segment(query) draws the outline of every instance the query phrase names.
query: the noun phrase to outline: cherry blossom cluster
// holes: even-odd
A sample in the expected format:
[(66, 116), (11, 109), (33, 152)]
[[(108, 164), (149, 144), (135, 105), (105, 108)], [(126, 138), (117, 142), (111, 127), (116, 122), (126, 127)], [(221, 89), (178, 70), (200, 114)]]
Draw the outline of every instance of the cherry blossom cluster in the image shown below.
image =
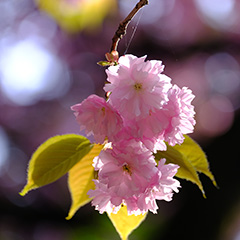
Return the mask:
[(194, 108), (191, 103), (194, 97), (191, 91), (185, 87), (181, 89), (176, 85), (172, 84), (170, 78), (162, 73), (164, 69), (162, 62), (157, 60), (145, 61), (146, 57), (139, 58), (130, 54), (120, 57), (116, 66), (110, 66), (106, 71), (108, 83), (103, 87), (108, 96), (106, 100), (95, 95), (91, 95), (81, 103), (72, 106), (81, 130), (85, 130), (87, 135), (93, 135), (96, 143), (104, 144), (108, 142), (99, 155), (94, 160), (93, 165), (99, 176), (95, 180), (95, 189), (88, 192), (89, 196), (93, 198), (92, 205), (100, 212), (117, 213), (123, 203), (127, 206), (128, 214), (143, 214), (149, 211), (156, 213), (158, 208), (155, 200), (172, 200), (173, 193), (178, 191), (180, 184), (174, 177), (177, 172), (179, 166), (172, 164), (165, 164), (165, 159), (156, 162), (154, 155), (157, 151), (167, 151), (166, 142), (172, 146), (183, 143), (185, 134), (193, 132), (195, 123), (194, 116)]

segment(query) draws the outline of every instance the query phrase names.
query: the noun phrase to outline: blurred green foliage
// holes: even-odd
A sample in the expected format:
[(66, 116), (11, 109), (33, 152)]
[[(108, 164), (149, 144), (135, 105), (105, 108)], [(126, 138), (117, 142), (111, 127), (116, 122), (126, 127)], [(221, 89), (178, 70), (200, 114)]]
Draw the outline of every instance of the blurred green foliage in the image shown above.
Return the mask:
[(117, 7), (116, 0), (91, 0), (93, 1), (85, 0), (36, 0), (37, 4), (42, 11), (44, 11), (54, 18), (61, 28), (68, 32), (73, 33), (78, 32), (83, 30), (92, 31), (99, 27), (102, 23), (105, 17), (111, 13), (114, 13)]

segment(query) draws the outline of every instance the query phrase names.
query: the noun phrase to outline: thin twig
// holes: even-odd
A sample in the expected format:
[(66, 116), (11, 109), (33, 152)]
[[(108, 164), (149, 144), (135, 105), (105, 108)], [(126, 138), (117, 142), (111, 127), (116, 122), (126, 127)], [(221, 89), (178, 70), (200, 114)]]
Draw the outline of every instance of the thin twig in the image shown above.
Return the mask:
[(140, 0), (136, 5), (134, 8), (125, 19), (121, 22), (120, 22), (119, 26), (112, 39), (112, 44), (111, 48), (110, 53), (113, 51), (117, 51), (118, 42), (119, 42), (122, 37), (123, 36), (127, 33), (126, 32), (128, 25), (132, 19), (140, 9), (144, 6), (148, 4), (148, 0)]

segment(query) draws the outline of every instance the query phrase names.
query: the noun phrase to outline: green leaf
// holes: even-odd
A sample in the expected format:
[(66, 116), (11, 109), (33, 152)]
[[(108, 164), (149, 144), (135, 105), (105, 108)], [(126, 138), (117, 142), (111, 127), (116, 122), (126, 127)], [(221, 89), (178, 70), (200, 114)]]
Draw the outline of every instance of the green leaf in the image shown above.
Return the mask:
[(77, 1), (54, 0), (35, 0), (36, 3), (40, 10), (44, 11), (54, 19), (59, 25), (62, 29), (70, 33), (76, 33), (83, 30), (86, 30), (96, 34), (96, 30), (101, 26), (105, 18), (110, 14), (116, 13), (117, 5), (117, 0), (107, 0), (83, 1), (75, 0)]
[(104, 146), (96, 144), (87, 155), (81, 159), (81, 161), (76, 164), (69, 172), (68, 180), (68, 184), (71, 195), (72, 200), (72, 204), (68, 215), (66, 219), (71, 219), (72, 217), (79, 208), (91, 201), (91, 198), (88, 197), (87, 193), (90, 189), (94, 189), (95, 185), (93, 181), (94, 177), (94, 169), (92, 165), (94, 157), (98, 156)]
[(189, 136), (185, 135), (185, 141), (180, 145), (171, 146), (167, 145), (167, 151), (158, 151), (154, 159), (159, 160), (164, 157), (168, 163), (173, 163), (179, 165), (180, 167), (176, 175), (177, 177), (189, 180), (197, 185), (202, 192), (205, 198), (204, 190), (198, 175), (198, 172), (204, 174), (210, 178), (215, 186), (217, 186), (216, 182), (213, 175), (209, 169), (209, 165), (205, 154), (198, 144), (193, 140)]
[(147, 213), (140, 215), (134, 216), (136, 215), (128, 215), (127, 211), (127, 207), (124, 205), (123, 204), (119, 211), (115, 214), (111, 213), (112, 214), (108, 214), (108, 216), (113, 224), (115, 228), (119, 234), (122, 240), (127, 240), (129, 235), (131, 234), (133, 230), (137, 228), (145, 219), (147, 215)]
[(180, 152), (183, 152), (187, 159), (189, 159), (192, 165), (193, 165), (197, 172), (202, 173), (209, 177), (215, 186), (217, 186), (217, 184), (214, 177), (209, 168), (209, 164), (207, 158), (205, 154), (199, 145), (192, 139), (189, 136), (185, 136), (185, 140), (183, 145), (176, 145), (175, 148), (177, 150)]
[(97, 63), (97, 64), (104, 67), (106, 66), (110, 66), (113, 64), (111, 62), (105, 61), (100, 61), (98, 62)]
[(83, 136), (72, 134), (62, 135), (53, 137), (49, 139), (41, 145), (39, 147), (33, 154), (29, 164), (28, 170), (28, 174), (27, 183), (24, 188), (19, 194), (23, 196), (33, 189), (46, 185), (55, 181), (64, 175), (79, 161), (91, 150), (92, 146), (89, 140)]

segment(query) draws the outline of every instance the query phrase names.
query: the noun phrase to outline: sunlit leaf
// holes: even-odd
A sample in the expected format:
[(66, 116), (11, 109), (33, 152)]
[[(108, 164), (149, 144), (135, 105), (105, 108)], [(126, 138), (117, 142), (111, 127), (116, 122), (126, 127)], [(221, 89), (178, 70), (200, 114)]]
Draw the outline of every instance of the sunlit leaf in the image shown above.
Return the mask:
[(102, 23), (105, 17), (109, 14), (115, 12), (117, 5), (117, 1), (115, 0), (72, 0), (35, 0), (40, 9), (46, 12), (53, 17), (60, 26), (65, 30), (72, 33), (80, 31), (84, 29), (90, 30), (94, 30), (99, 27)]
[(182, 145), (176, 145), (175, 148), (177, 150), (180, 152), (184, 153), (185, 157), (188, 159), (197, 171), (197, 172), (202, 173), (209, 177), (212, 181), (215, 186), (217, 186), (215, 179), (213, 175), (209, 169), (209, 164), (207, 158), (205, 154), (199, 145), (192, 139), (190, 137), (186, 135), (185, 138), (184, 144)]
[(138, 216), (132, 215), (128, 215), (127, 210), (127, 208), (124, 204), (117, 213), (118, 214), (112, 214), (114, 213), (108, 214), (108, 216), (119, 234), (122, 240), (127, 240), (129, 235), (131, 234), (134, 229), (135, 229), (143, 222), (147, 215), (147, 213), (143, 215), (136, 215)]
[(39, 147), (33, 154), (29, 164), (28, 171), (28, 177), (26, 185), (20, 194), (23, 196), (24, 195), (31, 190), (48, 184), (54, 182), (65, 174), (79, 161), (91, 150), (92, 146), (87, 138), (79, 135), (71, 134), (62, 135), (53, 137), (49, 139), (41, 145)]
[(76, 164), (69, 172), (68, 182), (70, 193), (71, 193), (72, 203), (68, 216), (66, 219), (70, 219), (75, 213), (78, 209), (87, 203), (91, 200), (88, 196), (87, 193), (90, 189), (94, 189), (95, 186), (93, 181), (92, 181), (94, 177), (94, 169), (92, 165), (94, 157), (98, 156), (100, 152), (102, 149), (102, 145), (94, 145), (94, 146), (89, 153), (82, 158), (81, 161)]
[(198, 144), (188, 136), (185, 136), (185, 139), (183, 143), (184, 144), (172, 146), (167, 145), (167, 151), (158, 151), (155, 157), (157, 161), (162, 158), (166, 159), (167, 163), (173, 163), (179, 165), (180, 167), (176, 175), (177, 177), (192, 181), (194, 183), (199, 187), (205, 197), (204, 189), (198, 175), (198, 172), (204, 174), (210, 178), (215, 186), (217, 186), (213, 175), (209, 169), (208, 161), (205, 154)]

